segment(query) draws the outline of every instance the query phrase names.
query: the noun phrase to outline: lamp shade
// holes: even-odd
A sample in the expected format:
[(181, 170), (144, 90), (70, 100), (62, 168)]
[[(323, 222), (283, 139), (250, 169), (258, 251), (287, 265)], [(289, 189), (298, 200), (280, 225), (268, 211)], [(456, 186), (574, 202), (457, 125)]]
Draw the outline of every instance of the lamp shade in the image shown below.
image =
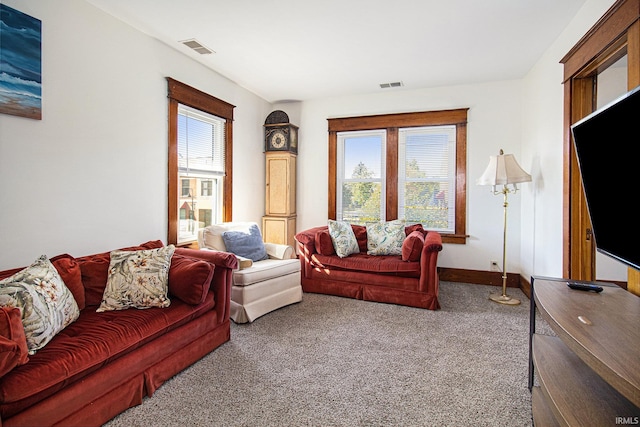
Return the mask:
[(483, 174), (477, 181), (477, 185), (505, 185), (532, 181), (531, 176), (521, 168), (512, 154), (503, 154), (503, 150), (500, 150), (500, 155), (490, 157), (489, 165)]

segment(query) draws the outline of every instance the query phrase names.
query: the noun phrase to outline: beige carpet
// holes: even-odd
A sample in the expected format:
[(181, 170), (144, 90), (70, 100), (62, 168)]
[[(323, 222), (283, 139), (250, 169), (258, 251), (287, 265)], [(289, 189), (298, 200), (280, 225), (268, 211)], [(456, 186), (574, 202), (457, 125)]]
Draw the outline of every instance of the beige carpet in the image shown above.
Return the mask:
[(442, 282), (440, 296), (442, 310), (434, 311), (314, 294), (304, 294), (302, 302), (263, 316), (251, 324), (231, 325), (231, 340), (163, 385), (152, 397), (108, 422), (108, 427), (133, 426), (472, 426), (531, 426), (531, 398), (527, 388), (529, 301), (519, 290), (509, 290), (509, 294), (524, 301), (521, 306), (502, 306), (488, 300), (488, 294), (499, 291), (497, 287)]

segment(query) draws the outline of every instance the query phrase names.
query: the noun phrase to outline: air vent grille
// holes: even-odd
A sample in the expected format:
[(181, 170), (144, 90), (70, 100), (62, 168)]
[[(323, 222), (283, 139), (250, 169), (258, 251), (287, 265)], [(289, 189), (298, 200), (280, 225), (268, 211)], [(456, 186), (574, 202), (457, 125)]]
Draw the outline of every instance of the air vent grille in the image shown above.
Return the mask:
[(399, 81), (397, 82), (383, 83), (379, 85), (381, 89), (382, 88), (389, 88), (400, 87), (404, 86), (403, 82)]
[(180, 42), (184, 44), (184, 45), (192, 49), (200, 54), (210, 54), (215, 53), (214, 51), (202, 45), (201, 43), (194, 39), (190, 39), (188, 40), (184, 40)]

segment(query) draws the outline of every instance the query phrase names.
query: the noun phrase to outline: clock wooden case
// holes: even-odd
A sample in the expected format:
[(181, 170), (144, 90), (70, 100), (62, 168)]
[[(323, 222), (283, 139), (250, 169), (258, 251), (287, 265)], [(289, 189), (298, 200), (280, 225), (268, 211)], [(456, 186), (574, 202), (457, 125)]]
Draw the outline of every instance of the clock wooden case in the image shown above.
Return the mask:
[(274, 243), (287, 244), (295, 247), (294, 237), (296, 230), (296, 175), (297, 167), (296, 163), (298, 144), (298, 127), (290, 123), (288, 117), (284, 112), (277, 110), (270, 114), (264, 124), (265, 132), (264, 139), (266, 159), (266, 174), (265, 215), (263, 219), (262, 229), (264, 241)]

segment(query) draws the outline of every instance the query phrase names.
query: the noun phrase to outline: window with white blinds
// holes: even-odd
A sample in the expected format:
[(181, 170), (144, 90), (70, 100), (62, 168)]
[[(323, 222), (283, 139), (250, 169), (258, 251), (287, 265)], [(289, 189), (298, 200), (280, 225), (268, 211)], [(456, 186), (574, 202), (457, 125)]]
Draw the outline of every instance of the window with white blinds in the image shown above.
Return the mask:
[(337, 172), (339, 183), (337, 187), (337, 206), (338, 218), (356, 224), (365, 225), (369, 222), (377, 222), (384, 218), (385, 206), (385, 175), (386, 131), (381, 129), (374, 131), (359, 131), (338, 133)]
[(225, 172), (225, 119), (179, 104), (178, 111), (177, 131), (178, 161), (178, 176), (180, 189), (178, 207), (179, 212), (178, 237), (178, 243), (193, 241), (197, 238), (198, 230), (214, 223), (221, 222), (222, 218), (223, 188), (223, 179)]
[(398, 216), (410, 223), (421, 223), (428, 229), (451, 233), (455, 232), (455, 199), (456, 155), (456, 126), (452, 125), (436, 126), (418, 127), (399, 129), (398, 136)]
[(178, 169), (187, 172), (203, 172), (220, 175), (224, 174), (225, 121), (226, 120), (180, 104), (178, 108)]

